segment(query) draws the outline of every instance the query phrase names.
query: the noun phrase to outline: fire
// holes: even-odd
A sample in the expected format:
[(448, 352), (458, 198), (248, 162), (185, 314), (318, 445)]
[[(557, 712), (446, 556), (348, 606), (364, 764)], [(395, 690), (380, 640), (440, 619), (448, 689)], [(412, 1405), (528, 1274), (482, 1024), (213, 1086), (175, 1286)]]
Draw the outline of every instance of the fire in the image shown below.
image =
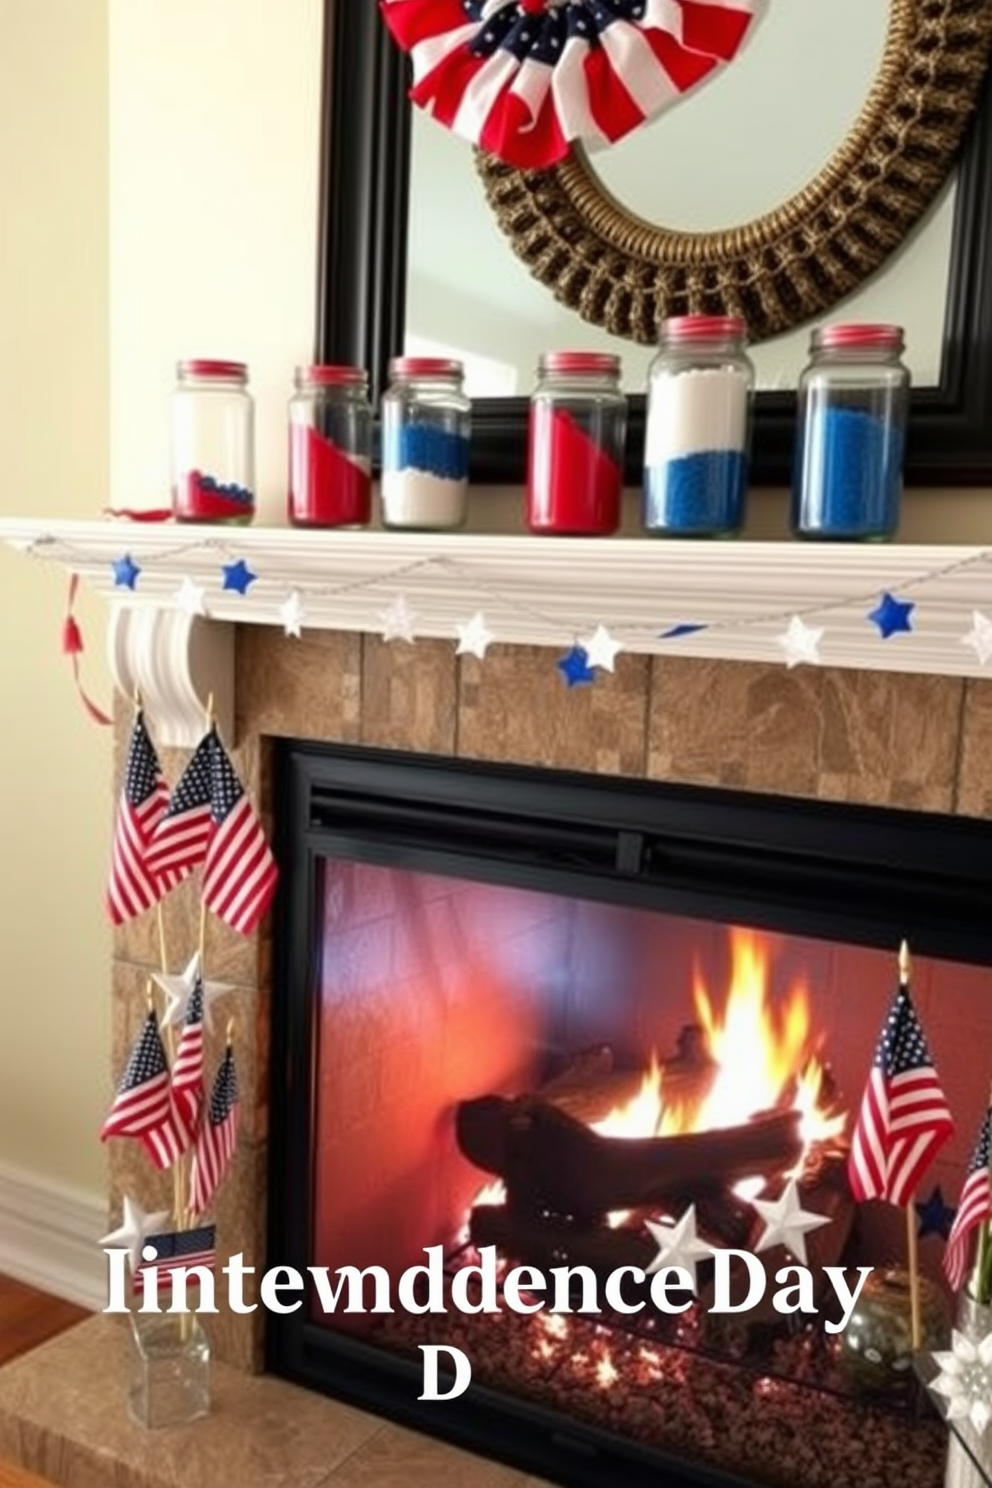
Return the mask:
[[(635, 1094), (590, 1125), (599, 1134), (616, 1138), (641, 1138), (732, 1127), (746, 1122), (759, 1112), (791, 1108), (800, 1111), (804, 1153), (794, 1172), (801, 1173), (810, 1147), (842, 1136), (846, 1115), (833, 1109), (812, 1021), (811, 998), (805, 983), (797, 981), (777, 1006), (769, 1000), (769, 947), (758, 934), (734, 928), (731, 933), (731, 981), (723, 1007), (718, 1007), (697, 970), (692, 994), (708, 1057), (713, 1063), (713, 1076), (705, 1093), (692, 1105), (665, 1103), (664, 1072), (655, 1054)], [(505, 1203), (505, 1190), (499, 1180), (481, 1189), (474, 1203)], [(762, 1179), (744, 1180), (734, 1189), (743, 1197), (755, 1197), (763, 1187)], [(622, 1224), (628, 1215), (620, 1211), (607, 1217), (612, 1228)]]
[(650, 1066), (643, 1076), (637, 1093), (627, 1102), (615, 1107), (601, 1120), (591, 1124), (593, 1130), (602, 1135), (612, 1137), (648, 1137), (670, 1135), (683, 1129), (681, 1113), (675, 1108), (665, 1108), (662, 1095), (662, 1071), (656, 1055), (653, 1054)]
[[(655, 1055), (634, 1097), (613, 1109), (592, 1128), (605, 1136), (638, 1138), (724, 1128), (744, 1123), (755, 1114), (778, 1107), (794, 1108), (802, 1112), (801, 1131), (806, 1147), (839, 1137), (844, 1131), (845, 1115), (831, 1110), (813, 1028), (810, 995), (804, 983), (797, 981), (778, 1008), (768, 1001), (769, 952), (759, 936), (740, 929), (731, 930), (731, 979), (724, 1006), (719, 1009), (697, 972), (693, 993), (697, 1018), (703, 1030), (707, 1053), (715, 1066), (715, 1077), (697, 1108), (665, 1105), (662, 1070)], [(610, 1222), (622, 1222), (623, 1216), (614, 1216)]]

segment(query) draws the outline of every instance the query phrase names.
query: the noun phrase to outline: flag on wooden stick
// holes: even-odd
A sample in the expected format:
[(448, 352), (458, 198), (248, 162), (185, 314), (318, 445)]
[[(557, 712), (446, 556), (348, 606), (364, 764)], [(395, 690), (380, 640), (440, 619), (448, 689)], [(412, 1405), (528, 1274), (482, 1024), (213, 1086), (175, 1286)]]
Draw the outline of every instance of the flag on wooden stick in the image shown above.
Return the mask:
[[(197, 1267), (213, 1270), (216, 1261), (215, 1226), (209, 1225), (190, 1230), (166, 1232), (149, 1236), (144, 1245), (155, 1249), (156, 1255), (152, 1260), (142, 1259), (135, 1273), (133, 1284), (136, 1292), (144, 1293), (147, 1272), (154, 1268), (158, 1272), (158, 1286), (164, 1290), (163, 1284), (175, 1270)], [(194, 1275), (189, 1281), (198, 1285), (199, 1278)]]
[(956, 1291), (960, 1289), (965, 1279), (971, 1247), (971, 1235), (978, 1225), (992, 1218), (992, 1185), (990, 1181), (990, 1147), (992, 1143), (992, 1110), (988, 1110), (982, 1122), (945, 1250), (944, 1269), (951, 1287)]
[(159, 1170), (171, 1167), (184, 1149), (181, 1135), (175, 1122), (170, 1091), (169, 1069), (155, 1014), (150, 1008), (140, 1036), (134, 1047), (113, 1103), (101, 1131), (101, 1141), (113, 1137), (132, 1137), (140, 1139), (154, 1164)]
[(203, 1054), (204, 987), (198, 967), (189, 1001), (172, 1072), (171, 1093), (176, 1123), (185, 1151), (192, 1147), (200, 1122), (204, 1099)]
[(124, 783), (115, 820), (106, 902), (113, 925), (121, 925), (153, 906), (178, 883), (181, 876), (167, 868), (158, 872), (148, 863), (150, 841), (169, 804), (169, 792), (140, 708), (135, 715), (128, 752)]
[(210, 1204), (232, 1160), (236, 1149), (240, 1117), (239, 1093), (232, 1049), (229, 1043), (215, 1079), (209, 1106), (199, 1131), (193, 1157), (190, 1185), (190, 1212), (201, 1215)]
[(902, 980), (878, 1042), (875, 1057), (862, 1100), (849, 1154), (848, 1173), (851, 1190), (858, 1201), (876, 1198), (906, 1207), (925, 1170), (954, 1131), (953, 1121), (923, 1031), (913, 1006), (907, 978)]
[(149, 850), (149, 862), (156, 871), (174, 870), (184, 875), (203, 863), (203, 900), (208, 909), (241, 934), (251, 934), (269, 906), (277, 886), (278, 870), (261, 824), (221, 742), (215, 727), (211, 727), (197, 748), (174, 791), (169, 807), (156, 828)]

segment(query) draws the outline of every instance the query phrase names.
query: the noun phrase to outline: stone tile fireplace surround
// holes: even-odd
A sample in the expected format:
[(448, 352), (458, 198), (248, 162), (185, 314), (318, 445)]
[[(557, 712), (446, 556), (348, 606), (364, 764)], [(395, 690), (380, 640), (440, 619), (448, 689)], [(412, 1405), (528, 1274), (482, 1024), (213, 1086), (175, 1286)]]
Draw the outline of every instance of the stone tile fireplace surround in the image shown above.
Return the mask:
[[(450, 641), (385, 642), (373, 635), (322, 631), (291, 639), (271, 627), (239, 626), (236, 633), (234, 758), (265, 813), (271, 813), (268, 739), (281, 736), (425, 752), (438, 755), (977, 816), (992, 814), (992, 785), (985, 764), (992, 746), (992, 684), (967, 679), (619, 655), (615, 675), (602, 674), (595, 687), (564, 688), (553, 666), (557, 652), (531, 647), (493, 645), (484, 661), (456, 654)], [(217, 1244), (223, 1254), (244, 1250), (247, 1264), (263, 1263), (266, 1203), (267, 1069), (271, 957), (266, 934), (244, 941), (213, 921), (206, 955), (209, 975), (239, 987), (235, 1044), (243, 1088), (244, 1122), (238, 1159), (220, 1195)], [(159, 962), (152, 916), (117, 933), (114, 966), (114, 1067), (118, 1069), (138, 1031), (145, 977)], [(142, 1193), (148, 1206), (169, 1203), (168, 1177), (156, 1181), (134, 1144), (116, 1143), (111, 1154), (112, 1203), (116, 1211), (123, 1191)], [(262, 1316), (219, 1316), (211, 1329), (218, 1357), (244, 1370), (261, 1366)], [(169, 904), (169, 937), (177, 963), (195, 948), (198, 910), (191, 893)], [(186, 753), (163, 750), (163, 766), (170, 781), (178, 775)], [(126, 745), (131, 716), (121, 708), (116, 729), (119, 756)]]
[[(308, 630), (297, 640), (273, 625), (241, 624), (234, 632), (234, 711), (227, 737), (235, 764), (271, 825), (271, 740), (282, 736), (453, 757), (986, 818), (992, 815), (992, 786), (986, 764), (992, 745), (992, 682), (973, 677), (846, 669), (620, 653), (614, 674), (600, 673), (595, 687), (564, 688), (553, 664), (562, 650), (495, 642), (484, 660), (456, 655), (452, 640), (384, 641), (370, 631)], [(240, 1147), (217, 1206), (219, 1254), (244, 1252), (247, 1265), (263, 1266), (265, 1257), (268, 1063), (272, 957), (267, 928), (246, 941), (211, 920), (206, 957), (207, 975), (237, 988), (217, 1022), (207, 1062), (216, 1059), (227, 1012), (236, 1013), (234, 1039), (244, 1106)], [(49, 1346), (44, 1385), (30, 1383), (30, 1371), (0, 1380), (0, 1451), (72, 1488), (158, 1488), (179, 1472), (171, 1449), (153, 1469), (154, 1442), (75, 1455), (61, 1441), (61, 1361), (80, 1378), (65, 1382), (68, 1416), (79, 1415), (114, 1323), (102, 1318), (83, 1328), (78, 1347), (65, 1340)], [(263, 1313), (245, 1317), (223, 1312), (210, 1322), (214, 1355), (225, 1365), (218, 1397), (272, 1434), (274, 1417), (294, 1419), (318, 1441), (329, 1403), (273, 1380), (261, 1380)], [(159, 944), (153, 915), (116, 932), (113, 965), (113, 1071), (120, 1069), (142, 1021), (144, 980), (159, 967)], [(111, 1143), (110, 1209), (115, 1217), (126, 1191), (148, 1208), (167, 1207), (171, 1197), (168, 1175), (155, 1175), (133, 1143)], [(464, 1468), (462, 1454), (428, 1443), (424, 1485), (444, 1471), (458, 1488), (534, 1483), (506, 1469)], [(192, 885), (171, 896), (165, 916), (171, 969), (183, 966), (197, 945), (199, 911)], [(324, 1472), (284, 1455), (286, 1478), (264, 1476), (259, 1465), (267, 1451), (240, 1444), (250, 1463), (238, 1483), (324, 1485)], [(326, 1477), (328, 1483), (421, 1485), (409, 1466), (414, 1438), (388, 1427), (409, 1445), (378, 1473)], [(368, 1418), (342, 1407), (328, 1438), (325, 1466), (345, 1442), (363, 1444)], [(201, 1427), (202, 1464), (183, 1479), (192, 1488), (209, 1481), (213, 1420)], [(130, 708), (123, 700), (117, 709), (115, 797), (130, 728)], [(187, 752), (163, 747), (161, 760), (170, 783), (178, 777)]]

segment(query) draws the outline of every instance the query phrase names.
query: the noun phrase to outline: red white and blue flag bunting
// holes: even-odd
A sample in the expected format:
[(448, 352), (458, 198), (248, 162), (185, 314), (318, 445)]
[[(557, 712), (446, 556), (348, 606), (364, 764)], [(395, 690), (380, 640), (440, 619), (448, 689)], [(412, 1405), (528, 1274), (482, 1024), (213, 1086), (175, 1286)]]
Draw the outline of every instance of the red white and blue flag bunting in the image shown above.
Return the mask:
[(515, 167), (543, 169), (563, 159), (574, 141), (614, 143), (675, 102), (735, 58), (765, 0), (379, 0), (386, 25), (413, 62), (412, 100), (449, 129)]

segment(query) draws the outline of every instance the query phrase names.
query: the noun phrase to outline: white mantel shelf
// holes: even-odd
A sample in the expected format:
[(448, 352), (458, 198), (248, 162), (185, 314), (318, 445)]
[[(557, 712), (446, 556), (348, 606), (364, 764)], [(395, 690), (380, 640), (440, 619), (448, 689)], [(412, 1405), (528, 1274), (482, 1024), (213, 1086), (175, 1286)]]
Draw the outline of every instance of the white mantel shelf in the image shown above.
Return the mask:
[[(568, 648), (603, 624), (626, 651), (785, 664), (777, 639), (795, 613), (823, 632), (818, 654), (823, 665), (872, 670), (962, 676), (992, 675), (963, 637), (972, 630), (975, 610), (992, 615), (992, 548), (887, 544), (832, 544), (585, 539), (181, 526), (168, 523), (0, 519), (0, 539), (36, 558), (61, 564), (111, 601), (111, 652), (119, 684), (137, 681), (123, 654), (140, 634), (161, 649), (166, 630), (174, 652), (186, 645), (219, 653), (202, 664), (221, 668), (231, 628), (211, 621), (282, 626), (281, 610), (295, 590), (302, 607), (302, 628), (383, 633), (384, 613), (403, 595), (412, 613), (415, 636), (457, 640), (457, 628), (481, 610), (495, 642)], [(913, 630), (884, 639), (866, 616), (886, 591), (914, 603)], [(223, 588), (222, 568), (241, 559), (257, 577), (244, 595)], [(141, 570), (133, 591), (116, 585), (113, 563), (127, 553)], [(204, 620), (176, 602), (184, 580), (203, 589)], [(708, 628), (673, 640), (659, 633), (685, 622)]]

